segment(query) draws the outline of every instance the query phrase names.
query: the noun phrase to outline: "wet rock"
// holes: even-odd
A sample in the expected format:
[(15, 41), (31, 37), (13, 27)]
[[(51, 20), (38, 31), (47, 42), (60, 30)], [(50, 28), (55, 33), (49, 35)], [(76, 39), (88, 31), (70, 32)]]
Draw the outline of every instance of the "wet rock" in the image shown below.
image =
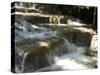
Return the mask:
[(88, 55), (93, 56), (97, 56), (97, 35), (93, 35), (92, 38), (91, 44), (88, 51), (87, 52)]
[[(83, 29), (78, 29), (78, 27), (73, 28), (75, 27), (71, 28), (67, 27), (69, 28), (64, 28), (64, 29), (60, 31), (58, 35), (63, 37), (67, 39), (68, 39), (69, 42), (72, 43), (76, 44), (78, 46), (85, 46), (89, 47), (91, 43), (92, 35), (89, 31), (85, 31), (88, 30), (88, 29), (83, 30), (85, 29), (81, 30)], [(79, 28), (81, 28), (80, 26)]]
[[(19, 44), (18, 43), (16, 44), (17, 48), (19, 48), (21, 50), (19, 55), (21, 54), (21, 52), (23, 52), (24, 51), (23, 60), (22, 60), (22, 64), (20, 64), (21, 65), (23, 64), (24, 65), (23, 72), (32, 72), (36, 70), (47, 66), (50, 66), (50, 63), (52, 61), (53, 62), (53, 59), (52, 60), (48, 60), (48, 57), (47, 57), (50, 54), (52, 55), (52, 53), (55, 53), (55, 54), (58, 53), (58, 54), (61, 54), (61, 52), (58, 51), (61, 50), (62, 47), (60, 45), (62, 44), (63, 45), (64, 42), (64, 39), (58, 37), (51, 37), (44, 40), (42, 40), (34, 43), (32, 42), (32, 40), (30, 42), (28, 41), (28, 42), (27, 41), (25, 42), (25, 41), (19, 42)], [(58, 49), (55, 48), (60, 46), (61, 48)], [(26, 57), (25, 54), (28, 52), (28, 55)], [(57, 52), (56, 50), (58, 50)], [(27, 42), (27, 43), (26, 42)]]

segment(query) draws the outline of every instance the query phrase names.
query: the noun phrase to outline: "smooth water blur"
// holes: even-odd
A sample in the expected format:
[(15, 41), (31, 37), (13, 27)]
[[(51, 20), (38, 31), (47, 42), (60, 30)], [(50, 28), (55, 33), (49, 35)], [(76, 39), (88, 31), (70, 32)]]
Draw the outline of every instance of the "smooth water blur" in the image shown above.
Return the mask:
[[(50, 29), (48, 26), (48, 28), (41, 26), (33, 24), (30, 23), (23, 19), (19, 19), (21, 18), (17, 19), (16, 18), (15, 25), (16, 29), (15, 30), (15, 40), (17, 44), (20, 44), (22, 42), (26, 43), (20, 46), (26, 47), (24, 48), (32, 52), (33, 54), (30, 53), (30, 54), (32, 57), (29, 56), (31, 60), (28, 59), (30, 62), (29, 64), (27, 61), (29, 69), (28, 67), (25, 72), (30, 72), (49, 71), (53, 71), (70, 70), (85, 69), (89, 69), (96, 68), (97, 62), (97, 57), (91, 56), (86, 55), (86, 52), (89, 48), (89, 44), (85, 45), (85, 43), (91, 43), (92, 38), (90, 41), (83, 40), (86, 39), (91, 39), (87, 37), (89, 33), (89, 31), (76, 28), (77, 30), (80, 30), (77, 32), (72, 31), (75, 29), (74, 27), (71, 31), (65, 30), (60, 28), (53, 30), (50, 26)], [(16, 61), (15, 71), (18, 73), (22, 72), (22, 67), (21, 69), (22, 63), (22, 62), (24, 55), (25, 51), (19, 47), (16, 46), (16, 58), (17, 56)], [(48, 51), (45, 56), (41, 54), (43, 57), (44, 58), (40, 57), (40, 55), (38, 51), (42, 52), (42, 49), (44, 53), (46, 47)], [(37, 43), (38, 41), (41, 45), (41, 51), (40, 49), (39, 51), (38, 48), (39, 47), (38, 45), (34, 46)], [(32, 49), (25, 46), (27, 46), (32, 47), (33, 51), (33, 52), (29, 49)], [(31, 40), (32, 43), (28, 44), (30, 42), (28, 41), (24, 42), (26, 41), (24, 40)], [(62, 32), (61, 35), (57, 35), (60, 33), (58, 32)], [(64, 34), (64, 36), (60, 36), (63, 35), (63, 31), (65, 31)], [(51, 44), (44, 43), (47, 42)], [(36, 50), (33, 48), (37, 48), (37, 50)], [(84, 35), (86, 35), (86, 38), (85, 36), (81, 36)], [(77, 42), (78, 42), (79, 45), (77, 45)], [(84, 34), (84, 33), (88, 33), (88, 34)], [(32, 42), (32, 41), (36, 41), (36, 42)], [(74, 35), (74, 37), (71, 36)], [(36, 38), (37, 40), (37, 41), (35, 40)], [(76, 42), (72, 42), (75, 41), (77, 41)], [(80, 45), (81, 43), (83, 45)], [(60, 26), (59, 24), (58, 27)], [(66, 28), (68, 29), (67, 26)], [(91, 36), (91, 31), (90, 34)], [(83, 37), (85, 38), (80, 38)], [(56, 36), (56, 40), (55, 38)], [(70, 37), (70, 41), (69, 39)], [(30, 45), (34, 45), (32, 46)], [(49, 46), (50, 44), (50, 48)], [(41, 64), (40, 62), (41, 60)], [(51, 39), (48, 39), (49, 38)], [(34, 53), (35, 52), (37, 53)], [(32, 61), (32, 64), (31, 62)]]
[(63, 55), (59, 56), (58, 57), (55, 53), (53, 57), (52, 55), (50, 56), (49, 54), (48, 58), (50, 58), (47, 60), (55, 60), (52, 62), (54, 62), (51, 66), (39, 69), (40, 70), (35, 70), (39, 72), (46, 71), (59, 71), (63, 70), (61, 71), (66, 70), (77, 70), (82, 69), (80, 70), (85, 69), (89, 69), (94, 68), (94, 64), (96, 64), (97, 58), (95, 57), (93, 57), (85, 55), (86, 48), (84, 47), (77, 47), (76, 45), (70, 44), (66, 39), (67, 42), (65, 46), (67, 46), (68, 52), (67, 53), (63, 53)]

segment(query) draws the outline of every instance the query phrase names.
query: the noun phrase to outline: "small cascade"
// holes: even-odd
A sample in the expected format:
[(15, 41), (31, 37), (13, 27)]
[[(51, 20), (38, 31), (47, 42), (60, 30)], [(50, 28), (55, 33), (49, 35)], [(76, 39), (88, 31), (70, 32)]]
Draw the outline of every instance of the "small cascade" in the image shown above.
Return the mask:
[(74, 21), (73, 21), (70, 19), (67, 20), (68, 25), (80, 26), (84, 26), (87, 25), (80, 22), (78, 21), (80, 20)]
[(30, 23), (28, 20), (25, 19), (28, 17), (22, 16), (17, 16), (15, 22), (15, 39), (16, 45), (15, 56), (16, 54), (15, 62), (16, 60), (15, 67), (15, 72), (19, 72), (17, 73), (24, 72), (36, 72), (49, 71), (53, 71), (70, 70), (95, 68), (97, 67), (97, 57), (91, 56), (88, 54), (93, 48), (94, 50), (98, 47), (92, 44), (97, 41), (95, 36), (92, 36), (96, 33), (91, 29), (90, 29), (83, 27), (73, 27), (66, 25), (64, 25), (64, 27), (60, 25), (58, 25), (55, 27), (47, 26), (50, 24), (44, 25), (45, 24), (39, 25)]
[[(83, 69), (94, 68), (94, 65), (90, 65), (97, 62), (95, 62), (96, 60), (89, 56), (87, 56), (86, 57), (85, 52), (87, 49), (86, 47), (79, 47), (73, 44), (69, 43), (67, 39), (62, 39), (65, 41), (63, 42), (57, 42), (60, 44), (58, 44), (53, 47), (52, 48), (52, 44), (56, 43), (57, 41), (50, 44), (48, 44), (48, 48), (46, 47), (43, 47), (43, 50), (42, 47), (38, 49), (38, 45), (37, 48), (35, 45), (35, 47), (32, 48), (34, 48), (27, 57), (25, 61), (26, 62), (25, 66), (25, 70), (22, 72), (26, 72), (41, 71), (45, 71), (49, 70), (47, 71), (60, 70), (70, 70), (79, 69)], [(59, 39), (55, 38), (58, 40), (61, 40)], [(31, 49), (30, 46), (29, 48)], [(45, 46), (45, 44), (43, 45)], [(35, 49), (35, 48), (36, 47), (36, 50)]]
[(17, 20), (16, 19), (15, 26), (16, 28), (15, 33), (16, 37), (14, 38), (16, 38), (16, 42), (19, 41), (23, 40), (21, 39), (33, 38), (44, 39), (51, 36), (55, 36), (55, 35), (52, 30), (51, 32), (49, 29), (46, 29), (42, 27), (40, 27), (36, 25), (30, 23), (25, 20), (24, 21), (22, 17), (21, 19)]
[[(48, 57), (48, 61), (50, 64), (50, 66), (44, 67), (36, 70), (36, 72), (49, 71), (60, 71), (63, 70), (61, 71), (66, 70), (70, 70), (81, 69), (85, 69), (94, 68), (94, 65), (90, 65), (96, 63), (96, 60), (93, 58), (89, 56), (86, 56), (85, 54), (86, 48), (84, 47), (77, 47), (77, 46), (70, 43), (66, 40), (66, 43), (63, 44), (62, 45), (60, 49), (59, 46), (56, 48), (55, 48), (54, 52), (50, 52), (48, 56), (46, 57)], [(62, 53), (58, 51), (60, 50), (59, 49), (61, 50), (60, 51), (64, 51), (62, 49), (64, 48), (66, 52), (63, 52), (64, 53), (59, 56), (59, 53), (60, 53)], [(63, 45), (65, 44), (65, 46)]]

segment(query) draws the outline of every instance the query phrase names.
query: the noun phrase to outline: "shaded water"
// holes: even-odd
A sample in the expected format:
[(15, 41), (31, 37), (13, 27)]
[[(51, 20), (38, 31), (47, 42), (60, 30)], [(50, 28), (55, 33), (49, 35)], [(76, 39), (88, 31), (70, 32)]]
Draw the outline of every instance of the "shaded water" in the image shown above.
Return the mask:
[[(55, 27), (47, 26), (49, 27), (44, 26), (40, 26), (38, 25), (32, 24), (25, 20), (26, 19), (22, 17), (20, 18), (16, 18), (15, 23), (15, 28), (16, 26), (15, 33), (16, 48), (15, 52), (16, 56), (15, 57), (15, 72), (19, 73), (22, 72), (30, 72), (55, 71), (68, 70), (85, 69), (92, 69), (97, 67), (97, 57), (95, 56), (91, 56), (86, 54), (86, 53), (89, 49), (91, 45), (92, 36), (97, 33), (91, 30), (90, 32), (88, 28), (81, 27), (77, 28), (78, 27), (72, 27), (68, 26), (60, 27), (60, 25)], [(95, 42), (97, 42), (96, 40)]]
[[(67, 18), (66, 19), (65, 21), (63, 17), (59, 22), (56, 21), (61, 15), (58, 16), (56, 15), (43, 14), (37, 7), (36, 9), (36, 5), (32, 3), (16, 2), (12, 9), (13, 10), (12, 15), (15, 15), (15, 22), (12, 27), (15, 26), (15, 66), (13, 65), (15, 68), (15, 72), (19, 73), (26, 72), (35, 72), (54, 71), (75, 70), (82, 69), (93, 69), (97, 68), (97, 35), (96, 31), (93, 30), (92, 27), (87, 27), (90, 26), (83, 23), (81, 23), (81, 20), (74, 18), (70, 16), (64, 16), (64, 15), (62, 16)], [(56, 18), (52, 18), (52, 22), (49, 21), (50, 17), (54, 17), (55, 16), (57, 16)]]

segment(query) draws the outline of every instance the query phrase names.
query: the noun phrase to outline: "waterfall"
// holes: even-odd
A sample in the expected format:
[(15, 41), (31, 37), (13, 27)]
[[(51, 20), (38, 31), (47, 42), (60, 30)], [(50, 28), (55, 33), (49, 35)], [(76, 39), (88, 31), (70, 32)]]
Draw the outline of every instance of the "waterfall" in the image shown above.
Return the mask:
[[(64, 41), (62, 44), (58, 44), (58, 45), (54, 47), (56, 48), (49, 48), (49, 52), (46, 53), (46, 56), (44, 53), (41, 58), (39, 55), (41, 54), (37, 54), (38, 50), (36, 50), (36, 52), (32, 53), (31, 55), (31, 51), (27, 58), (27, 60), (25, 60), (27, 63), (25, 67), (26, 67), (26, 70), (23, 72), (34, 72), (32, 71), (36, 72), (49, 71), (64, 70), (69, 70), (82, 69), (95, 68), (92, 66), (95, 66), (90, 64), (92, 64), (96, 61), (95, 59), (89, 56), (87, 56), (86, 57), (85, 52), (87, 49), (86, 47), (79, 47), (74, 44), (69, 43), (67, 39), (64, 39)], [(33, 53), (36, 53), (36, 55), (35, 57), (35, 54)], [(33, 63), (29, 63), (31, 62), (33, 61)], [(45, 50), (44, 48), (43, 50)]]
[[(65, 48), (65, 51), (68, 51), (66, 53), (64, 52), (63, 55), (60, 56), (55, 53), (56, 52), (52, 53), (55, 55), (50, 54), (52, 55), (48, 55), (48, 59), (50, 63), (51, 61), (52, 65), (47, 67), (41, 68), (35, 71), (38, 71), (36, 72), (49, 71), (55, 71), (68, 70), (83, 69), (87, 69), (93, 67), (89, 65), (90, 63), (94, 63), (95, 61), (95, 59), (90, 57), (91, 56), (86, 56), (85, 53), (86, 48), (84, 47), (77, 47), (76, 45), (69, 43), (66, 39), (66, 43), (65, 44), (67, 45), (64, 46), (63, 43), (61, 48), (59, 48), (57, 46), (56, 51), (59, 51), (58, 49), (60, 49), (60, 51), (62, 51), (64, 51), (61, 49)], [(60, 52), (58, 52), (60, 53), (62, 52)], [(89, 64), (87, 64), (88, 62)]]
[(25, 20), (24, 21), (22, 17), (21, 19), (16, 20), (15, 22), (15, 26), (16, 28), (15, 32), (16, 38), (15, 36), (16, 40), (17, 41), (21, 41), (23, 39), (29, 38), (33, 38), (44, 39), (51, 36), (55, 36), (56, 35), (52, 32), (54, 31), (49, 31), (49, 29), (46, 29), (42, 27), (40, 27), (36, 25), (30, 23)]
[[(70, 70), (95, 68), (97, 67), (97, 57), (87, 55), (86, 52), (90, 51), (91, 53), (91, 48), (95, 50), (96, 47), (93, 44), (93, 43), (97, 41), (94, 35), (93, 37), (93, 34), (95, 34), (93, 30), (83, 27), (72, 27), (64, 25), (66, 27), (61, 27), (61, 25), (59, 25), (58, 24), (57, 29), (54, 30), (48, 26), (49, 24), (46, 25), (49, 27), (44, 26), (44, 24), (43, 23), (41, 27), (41, 25), (33, 24), (28, 21), (27, 20), (27, 16), (20, 16), (16, 15), (15, 24), (15, 44), (16, 42), (15, 51), (15, 72), (19, 73), (22, 72), (35, 72), (52, 71)], [(70, 24), (72, 23), (71, 21)], [(74, 21), (73, 23), (75, 23)]]

